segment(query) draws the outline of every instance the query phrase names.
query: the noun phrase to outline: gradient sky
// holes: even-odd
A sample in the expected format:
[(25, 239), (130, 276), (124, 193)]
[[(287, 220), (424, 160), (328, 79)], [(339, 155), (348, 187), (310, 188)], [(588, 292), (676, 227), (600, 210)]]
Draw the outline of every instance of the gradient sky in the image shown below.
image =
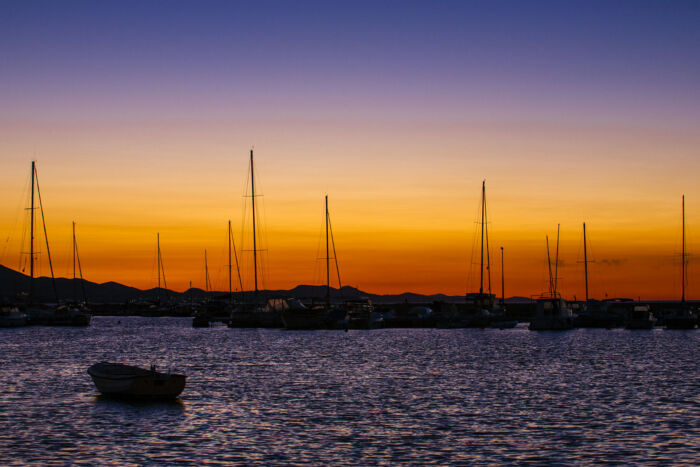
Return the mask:
[[(204, 287), (203, 251), (207, 247), (214, 286), (225, 289), (226, 221), (231, 218), (239, 248), (251, 248), (244, 201), (250, 147), (255, 148), (264, 234), (264, 284), (268, 289), (323, 282), (320, 254), (324, 194), (328, 192), (343, 283), (377, 293), (419, 292), (459, 294), (477, 288), (473, 251), (481, 181), (487, 179), (494, 287), (500, 294), (500, 245), (506, 249), (506, 295), (534, 295), (547, 289), (545, 235), (553, 242), (561, 223), (561, 292), (567, 297), (583, 297), (582, 221), (588, 222), (591, 295), (672, 298), (680, 296), (681, 194), (685, 194), (690, 267), (689, 297), (700, 298), (700, 277), (693, 258), (700, 229), (700, 2), (694, 2), (190, 2), (2, 2), (0, 14), (0, 263), (19, 269), (30, 162), (36, 158), (57, 276), (70, 274), (70, 227), (76, 220), (85, 278), (99, 282), (112, 280), (143, 288), (155, 287), (155, 237), (159, 231), (169, 288)], [(244, 287), (252, 283), (250, 252), (243, 252)], [(49, 273), (43, 254), (40, 272)]]

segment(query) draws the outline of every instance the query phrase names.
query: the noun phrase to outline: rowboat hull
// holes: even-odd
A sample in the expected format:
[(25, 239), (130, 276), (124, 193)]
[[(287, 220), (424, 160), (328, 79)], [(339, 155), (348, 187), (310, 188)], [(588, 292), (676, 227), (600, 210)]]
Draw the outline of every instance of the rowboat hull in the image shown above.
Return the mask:
[(141, 398), (170, 399), (178, 397), (184, 389), (186, 382), (186, 376), (179, 374), (169, 374), (146, 370), (125, 365), (104, 363), (94, 364), (87, 370), (99, 392), (106, 396)]

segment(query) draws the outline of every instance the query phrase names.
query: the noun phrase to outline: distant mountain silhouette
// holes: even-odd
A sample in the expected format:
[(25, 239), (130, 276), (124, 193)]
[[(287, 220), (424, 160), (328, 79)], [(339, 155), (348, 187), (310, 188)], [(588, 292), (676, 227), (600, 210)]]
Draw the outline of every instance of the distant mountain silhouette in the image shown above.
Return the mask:
[[(84, 281), (86, 295), (89, 302), (100, 303), (122, 303), (134, 300), (154, 300), (158, 298), (170, 300), (199, 300), (209, 297), (225, 299), (229, 293), (220, 291), (208, 293), (200, 288), (191, 288), (181, 293), (166, 289), (155, 288), (143, 290), (123, 285), (112, 281), (100, 284), (88, 281)], [(375, 303), (429, 303), (435, 301), (462, 303), (465, 299), (464, 295), (452, 296), (441, 294), (425, 295), (407, 292), (402, 294), (386, 295), (371, 294), (350, 286), (344, 286), (339, 289), (331, 287), (331, 297), (333, 301), (339, 301), (366, 298)], [(20, 299), (29, 292), (29, 276), (1, 265), (0, 266), (0, 297), (12, 301)], [(263, 299), (276, 297), (325, 300), (326, 286), (299, 285), (290, 290), (265, 290), (259, 292), (259, 297)], [(79, 279), (56, 278), (56, 287), (60, 301), (82, 300), (82, 293)], [(36, 300), (43, 302), (56, 302), (50, 277), (35, 278), (34, 288)], [(530, 298), (514, 297), (506, 300), (507, 303), (515, 303), (530, 302)], [(239, 298), (243, 295), (249, 295), (253, 292), (235, 292), (234, 296)]]

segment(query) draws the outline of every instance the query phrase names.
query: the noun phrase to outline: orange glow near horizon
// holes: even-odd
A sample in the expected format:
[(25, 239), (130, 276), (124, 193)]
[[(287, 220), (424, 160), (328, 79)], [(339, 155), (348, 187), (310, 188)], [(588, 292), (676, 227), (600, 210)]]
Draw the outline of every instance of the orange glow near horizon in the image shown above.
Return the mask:
[[(645, 175), (625, 166), (631, 178), (620, 178), (622, 172), (601, 173), (573, 168), (524, 172), (517, 157), (510, 168), (497, 161), (492, 167), (477, 159), (440, 158), (428, 161), (405, 156), (406, 164), (392, 165), (402, 158), (392, 153), (369, 169), (371, 158), (343, 157), (332, 162), (318, 155), (304, 159), (269, 157), (267, 150), (256, 152), (256, 167), (262, 198), (258, 198), (261, 227), (261, 286), (267, 289), (290, 289), (299, 284), (325, 284), (325, 270), (318, 258), (323, 257), (323, 195), (328, 192), (342, 283), (375, 294), (415, 293), (460, 295), (478, 289), (478, 255), (476, 239), (481, 177), (476, 173), (486, 173), (491, 255), (491, 291), (501, 295), (500, 245), (505, 247), (506, 296), (531, 296), (547, 290), (545, 235), (549, 235), (553, 256), (557, 222), (561, 222), (559, 288), (566, 298), (584, 298), (581, 222), (588, 222), (590, 297), (597, 298), (620, 296), (647, 299), (674, 299), (680, 297), (680, 189), (686, 188), (687, 244), (692, 254), (699, 211), (692, 200), (700, 197), (690, 174), (681, 174), (676, 182), (662, 176), (652, 185)], [(145, 159), (139, 169), (113, 163), (91, 165), (91, 158), (65, 155), (37, 163), (56, 276), (71, 277), (71, 221), (76, 220), (79, 248), (85, 278), (96, 283), (114, 281), (145, 290), (156, 286), (155, 243), (159, 231), (168, 288), (182, 292), (190, 286), (204, 288), (204, 249), (208, 249), (209, 269), (215, 290), (228, 289), (226, 262), (227, 220), (231, 218), (245, 289), (252, 289), (250, 219), (243, 230), (244, 207), (247, 163), (245, 149), (239, 157), (211, 157), (211, 164), (179, 158), (159, 167)], [(11, 160), (1, 178), (0, 195), (9, 202), (2, 203), (2, 229), (5, 238), (0, 263), (20, 270), (21, 243), (25, 220), (28, 161), (18, 157)], [(687, 294), (693, 300), (698, 289), (694, 263), (690, 261)], [(38, 274), (48, 275), (48, 265), (42, 252)], [(36, 235), (40, 251), (44, 252), (43, 236)], [(323, 171), (315, 168), (317, 161), (328, 164)]]

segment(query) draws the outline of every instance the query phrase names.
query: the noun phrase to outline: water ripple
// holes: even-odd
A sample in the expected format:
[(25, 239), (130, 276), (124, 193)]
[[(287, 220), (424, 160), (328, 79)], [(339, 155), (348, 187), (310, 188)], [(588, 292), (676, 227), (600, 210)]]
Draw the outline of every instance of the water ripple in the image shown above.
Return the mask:
[[(484, 330), (398, 329), (394, 330), (289, 332), (274, 330), (192, 329), (189, 320), (169, 318), (97, 318), (89, 328), (75, 329), (41, 327), (1, 330), (0, 457), (10, 464), (187, 465), (249, 463), (300, 464), (386, 464), (549, 463), (567, 465), (609, 463), (622, 464), (697, 464), (700, 457), (700, 332), (578, 330), (563, 333), (531, 332), (526, 329)], [(99, 396), (85, 371), (90, 364), (102, 360), (176, 368), (188, 373), (188, 384), (180, 400), (172, 403), (147, 403), (116, 401)]]

